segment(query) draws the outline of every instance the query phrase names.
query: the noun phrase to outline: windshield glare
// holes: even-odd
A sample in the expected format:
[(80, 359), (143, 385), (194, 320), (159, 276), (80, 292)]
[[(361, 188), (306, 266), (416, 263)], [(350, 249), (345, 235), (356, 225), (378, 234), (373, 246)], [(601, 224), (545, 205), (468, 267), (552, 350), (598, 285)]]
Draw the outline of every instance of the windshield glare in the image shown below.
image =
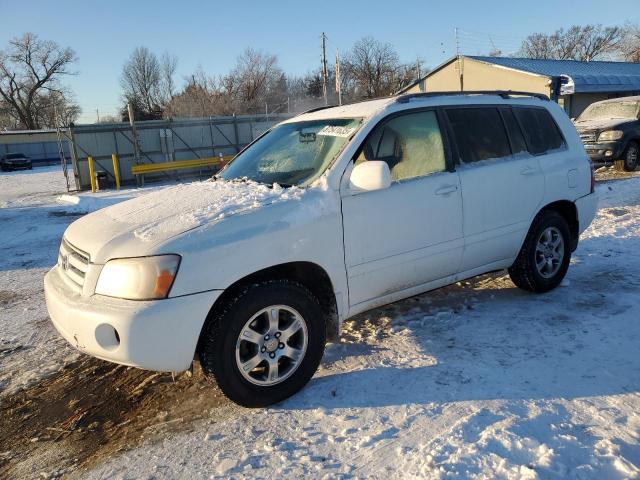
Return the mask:
[(362, 119), (325, 119), (321, 120), (288, 123), (277, 126), (236, 157), (221, 173), (219, 177), (227, 180), (240, 179), (247, 179), (266, 184), (278, 183), (283, 186), (303, 185), (311, 183), (323, 173), (343, 149), (362, 123)]
[(605, 103), (596, 103), (589, 106), (580, 116), (578, 120), (592, 120), (599, 119), (622, 118), (637, 118), (639, 102), (607, 102)]

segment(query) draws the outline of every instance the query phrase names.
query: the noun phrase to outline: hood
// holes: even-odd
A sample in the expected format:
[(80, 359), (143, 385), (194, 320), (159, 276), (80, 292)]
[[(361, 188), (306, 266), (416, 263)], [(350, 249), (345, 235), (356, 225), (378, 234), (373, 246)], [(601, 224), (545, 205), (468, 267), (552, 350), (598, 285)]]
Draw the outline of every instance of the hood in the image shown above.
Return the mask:
[(582, 120), (578, 120), (574, 121), (574, 125), (578, 131), (596, 130), (601, 131), (613, 129), (633, 122), (638, 121), (633, 118), (613, 118), (611, 119), (604, 119)]
[(201, 226), (219, 222), (227, 217), (256, 209), (272, 203), (300, 198), (305, 190), (295, 187), (285, 189), (276, 184), (271, 187), (253, 182), (233, 182), (217, 180), (191, 183), (162, 189), (103, 209), (87, 215), (70, 225), (65, 234), (65, 238), (76, 247), (89, 253), (93, 263), (102, 263), (111, 258), (148, 255), (155, 253), (154, 247), (170, 238)]

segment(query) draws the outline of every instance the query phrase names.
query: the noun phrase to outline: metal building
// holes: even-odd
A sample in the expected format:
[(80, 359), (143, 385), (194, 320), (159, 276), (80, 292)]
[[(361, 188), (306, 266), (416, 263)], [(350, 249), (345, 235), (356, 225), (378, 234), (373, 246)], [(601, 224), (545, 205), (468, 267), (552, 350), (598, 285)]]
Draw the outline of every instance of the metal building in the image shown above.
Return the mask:
[(461, 55), (451, 58), (412, 84), (403, 89), (402, 93), (472, 90), (504, 90), (525, 91), (545, 94), (562, 106), (570, 117), (576, 117), (593, 102), (623, 96), (636, 95), (640, 94), (640, 64), (626, 62), (555, 60)]
[[(55, 129), (48, 130), (34, 130), (10, 131), (0, 132), (0, 156), (6, 153), (22, 153), (29, 157), (32, 161), (34, 166), (43, 165), (50, 165), (60, 163), (60, 158), (57, 135)], [(70, 152), (68, 143), (65, 139), (62, 143), (66, 158), (69, 159)]]

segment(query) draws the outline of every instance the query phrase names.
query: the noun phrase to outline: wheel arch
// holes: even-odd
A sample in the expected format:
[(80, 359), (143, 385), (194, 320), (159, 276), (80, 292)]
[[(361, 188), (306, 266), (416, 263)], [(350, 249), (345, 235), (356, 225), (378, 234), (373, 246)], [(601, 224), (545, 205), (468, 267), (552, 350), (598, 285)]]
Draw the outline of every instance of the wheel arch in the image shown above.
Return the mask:
[(571, 236), (571, 251), (573, 252), (577, 248), (579, 236), (579, 224), (578, 211), (575, 203), (569, 200), (559, 200), (548, 204), (541, 208), (538, 214), (544, 211), (554, 211), (560, 214), (567, 222)]
[(298, 282), (310, 290), (318, 299), (325, 314), (327, 340), (336, 340), (339, 335), (339, 319), (336, 299), (332, 282), (326, 270), (316, 263), (304, 261), (297, 261), (279, 264), (256, 271), (241, 278), (229, 286), (215, 301), (201, 330), (201, 335), (209, 318), (213, 316), (231, 300), (241, 293), (243, 289), (249, 285), (272, 280), (290, 280)]

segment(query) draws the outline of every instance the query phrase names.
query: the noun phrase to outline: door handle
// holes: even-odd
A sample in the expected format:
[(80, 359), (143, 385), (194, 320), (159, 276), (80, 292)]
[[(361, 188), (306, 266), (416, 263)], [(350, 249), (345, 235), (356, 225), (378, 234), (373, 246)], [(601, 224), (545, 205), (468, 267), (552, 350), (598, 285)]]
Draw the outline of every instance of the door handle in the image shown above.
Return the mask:
[(448, 195), (456, 191), (457, 191), (458, 187), (457, 185), (447, 185), (443, 186), (437, 190), (435, 192), (436, 195)]
[(535, 173), (536, 171), (537, 170), (529, 165), (528, 165), (524, 167), (523, 167), (520, 173), (522, 174), (520, 175), (530, 175)]

